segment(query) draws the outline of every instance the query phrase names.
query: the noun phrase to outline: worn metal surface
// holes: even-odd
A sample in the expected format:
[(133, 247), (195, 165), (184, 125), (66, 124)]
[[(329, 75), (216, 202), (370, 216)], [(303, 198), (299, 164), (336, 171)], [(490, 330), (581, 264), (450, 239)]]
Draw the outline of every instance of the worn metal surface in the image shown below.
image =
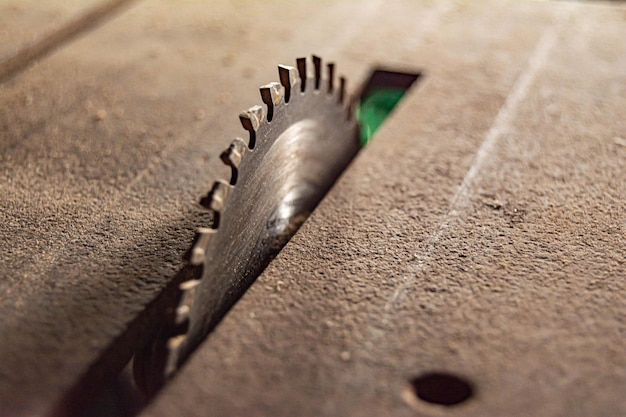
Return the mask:
[[(618, 416), (626, 414), (626, 322), (625, 162), (626, 70), (624, 6), (550, 3), (472, 5), (447, 15), (405, 62), (425, 68), (424, 84), (412, 92), (369, 147), (363, 151), (306, 224), (146, 412), (145, 416), (203, 415), (396, 416), (422, 415), (541, 416)], [(474, 386), (474, 397), (452, 408), (425, 402), (415, 396), (408, 381), (430, 371), (444, 371), (464, 378)], [(369, 26), (375, 40), (367, 51), (396, 58), (403, 42), (415, 42), (407, 35), (386, 52), (378, 50), (412, 12), (410, 4), (403, 4), (403, 14), (389, 15), (384, 28)]]
[[(208, 220), (195, 203), (215, 178), (229, 175), (216, 163), (218, 155), (239, 132), (238, 111), (259, 101), (255, 87), (275, 78), (275, 64), (312, 52), (337, 61), (351, 80), (359, 81), (377, 64), (424, 71), (423, 84), (414, 90), (292, 242), (145, 415), (433, 415), (624, 415), (624, 406), (624, 209), (624, 6), (619, 4), (376, 1), (350, 2), (226, 2), (192, 1), (173, 4), (168, 1), (140, 2), (135, 8), (0, 86), (0, 240), (6, 250), (0, 258), (0, 415), (61, 414), (123, 366), (130, 354), (154, 333), (156, 308), (146, 308), (178, 271), (195, 228)], [(475, 397), (458, 407), (444, 408), (421, 403), (408, 390), (408, 379), (435, 368), (463, 376), (475, 385)], [(45, 33), (73, 3), (48, 2), (30, 8), (11, 0), (0, 5), (11, 48), (33, 33)]]

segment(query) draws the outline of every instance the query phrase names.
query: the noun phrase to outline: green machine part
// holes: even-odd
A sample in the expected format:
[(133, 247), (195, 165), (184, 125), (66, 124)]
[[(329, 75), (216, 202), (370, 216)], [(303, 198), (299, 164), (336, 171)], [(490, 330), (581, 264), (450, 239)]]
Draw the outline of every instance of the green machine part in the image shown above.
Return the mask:
[(379, 89), (366, 96), (361, 102), (357, 110), (357, 119), (360, 125), (360, 134), (361, 146), (367, 145), (373, 138), (377, 130), (379, 129), (398, 103), (401, 101), (406, 91), (402, 89)]

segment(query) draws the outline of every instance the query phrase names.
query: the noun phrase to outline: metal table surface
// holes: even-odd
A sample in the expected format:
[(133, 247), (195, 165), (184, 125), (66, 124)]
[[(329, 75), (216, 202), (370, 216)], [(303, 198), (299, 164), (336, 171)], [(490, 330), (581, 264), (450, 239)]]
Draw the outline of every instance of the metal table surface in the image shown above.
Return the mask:
[[(313, 52), (336, 62), (355, 88), (378, 66), (421, 71), (421, 79), (293, 239), (165, 389), (142, 411), (142, 415), (477, 415), (616, 416), (626, 414), (626, 323), (625, 161), (626, 145), (626, 8), (620, 3), (516, 2), (309, 2), (235, 3), (190, 1), (174, 5), (166, 1), (138, 2), (111, 21), (61, 48), (0, 85), (0, 235), (5, 249), (0, 261), (0, 415), (64, 415), (124, 367), (133, 352), (155, 333), (159, 297), (177, 272), (194, 231), (208, 216), (195, 204), (215, 177), (226, 175), (216, 156), (239, 132), (238, 111), (260, 102), (257, 86), (277, 80), (276, 65)], [(61, 24), (87, 3), (51, 1), (37, 8), (27, 1), (11, 0), (0, 5), (4, 51), (10, 51)], [(462, 378), (473, 387), (473, 396), (456, 406), (437, 405), (418, 398), (411, 380), (434, 371)]]

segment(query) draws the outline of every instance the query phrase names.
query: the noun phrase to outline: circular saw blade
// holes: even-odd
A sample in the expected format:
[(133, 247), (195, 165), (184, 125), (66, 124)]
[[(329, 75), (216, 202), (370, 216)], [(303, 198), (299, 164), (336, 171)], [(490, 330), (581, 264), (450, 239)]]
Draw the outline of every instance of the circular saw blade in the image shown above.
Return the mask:
[(359, 150), (358, 127), (346, 96), (345, 78), (341, 77), (337, 86), (334, 77), (334, 64), (327, 64), (323, 75), (321, 59), (313, 55), (313, 76), (308, 76), (305, 58), (297, 59), (297, 67), (279, 66), (280, 83), (271, 83), (260, 88), (261, 97), (268, 109), (255, 105), (240, 115), (241, 124), (249, 134), (248, 142), (237, 137), (221, 156), (222, 161), (232, 168), (231, 179), (215, 181), (209, 194), (200, 201), (202, 205), (214, 213), (213, 227), (200, 229), (189, 253), (189, 263), (198, 269), (196, 277), (180, 284), (181, 297), (171, 328), (177, 330), (162, 337), (163, 348), (152, 346), (150, 353), (163, 352), (166, 358), (140, 358), (142, 369), (165, 376), (171, 375), (215, 326), (295, 232), (323, 197)]

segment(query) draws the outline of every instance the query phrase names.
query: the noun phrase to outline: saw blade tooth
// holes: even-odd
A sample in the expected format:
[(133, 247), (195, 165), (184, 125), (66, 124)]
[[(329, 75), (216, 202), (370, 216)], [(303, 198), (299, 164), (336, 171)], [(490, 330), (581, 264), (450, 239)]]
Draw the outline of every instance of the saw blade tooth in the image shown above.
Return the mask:
[(272, 82), (265, 85), (260, 88), (261, 97), (263, 102), (267, 105), (267, 121), (271, 122), (274, 112), (275, 107), (279, 105), (283, 98), (283, 87), (280, 83), (276, 82)]
[(312, 55), (312, 60), (314, 67), (315, 90), (319, 90), (321, 85), (322, 77), (321, 69), (322, 67), (322, 59), (316, 55)]
[(264, 111), (261, 105), (255, 105), (240, 114), (239, 117), (242, 125), (245, 130), (249, 131), (250, 135), (250, 139), (248, 145), (249, 149), (254, 149), (256, 142), (256, 131), (259, 127), (264, 117)]
[(166, 362), (165, 367), (165, 372), (166, 377), (170, 377), (174, 373), (178, 367), (179, 358), (180, 354), (180, 348), (186, 338), (186, 335), (178, 335), (167, 340), (167, 347), (168, 353)]
[(332, 94), (334, 90), (334, 86), (335, 80), (334, 81), (335, 71), (335, 64), (333, 63), (328, 63), (327, 66), (328, 81), (327, 90), (328, 94)]
[(306, 58), (298, 58), (296, 61), (299, 76), (301, 85), (301, 92), (304, 92), (306, 88), (307, 72)]
[(222, 180), (219, 180), (214, 183), (210, 192), (205, 197), (200, 200), (200, 204), (204, 207), (212, 211), (213, 211), (214, 216), (212, 228), (216, 230), (219, 226), (221, 214), (220, 214), (223, 208), (230, 188), (230, 184)]
[(183, 304), (177, 307), (175, 315), (175, 324), (179, 326), (188, 321), (191, 310), (190, 306)]
[(345, 98), (346, 92), (346, 78), (340, 75), (339, 80), (339, 104), (343, 104)]
[(198, 228), (193, 242), (189, 256), (189, 262), (193, 265), (202, 265), (205, 261), (206, 253), (210, 240), (212, 236), (215, 232), (215, 230), (208, 228)]
[[(183, 300), (176, 309), (175, 314), (174, 322), (176, 326), (182, 327), (183, 325), (188, 326), (189, 316), (191, 311), (191, 307), (193, 303), (193, 295), (189, 295), (187, 292), (182, 294)], [(190, 301), (185, 300), (190, 298)]]
[[(201, 282), (201, 280), (197, 279), (192, 279), (181, 283), (178, 288), (183, 291), (188, 291), (197, 287)], [(212, 232), (209, 228), (208, 230)]]
[(228, 194), (229, 188), (229, 184), (221, 180), (216, 181), (211, 192), (211, 200), (209, 203), (209, 208), (214, 211), (221, 212), (223, 208)]
[(290, 99), (292, 88), (296, 85), (298, 76), (297, 71), (294, 67), (282, 65), (279, 65), (278, 68), (279, 74), (279, 78), (281, 83), (284, 88), (284, 95), (285, 103), (288, 103)]
[(192, 279), (184, 282), (179, 285), (179, 289), (181, 290), (182, 294), (176, 310), (175, 321), (176, 326), (181, 326), (187, 322), (192, 308), (194, 303), (196, 290), (201, 281), (196, 279)]
[(231, 174), (230, 185), (235, 185), (238, 178), (238, 174), (239, 166), (245, 153), (247, 146), (244, 141), (244, 140), (240, 138), (236, 138), (229, 146), (220, 156), (223, 163), (231, 167)]

